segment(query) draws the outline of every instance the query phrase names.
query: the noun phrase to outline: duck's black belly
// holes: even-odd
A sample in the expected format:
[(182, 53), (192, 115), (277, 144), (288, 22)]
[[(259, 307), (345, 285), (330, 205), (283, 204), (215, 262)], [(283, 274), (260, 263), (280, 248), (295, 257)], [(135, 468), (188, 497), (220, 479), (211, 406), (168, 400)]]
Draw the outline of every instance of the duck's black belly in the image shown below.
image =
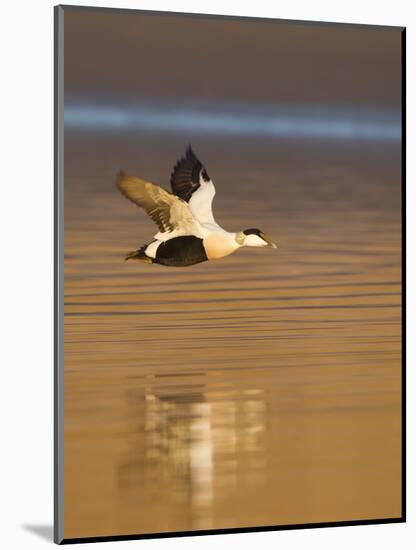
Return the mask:
[(163, 265), (181, 267), (192, 265), (208, 260), (203, 244), (203, 240), (194, 236), (182, 236), (174, 238), (163, 243), (157, 248), (155, 262)]

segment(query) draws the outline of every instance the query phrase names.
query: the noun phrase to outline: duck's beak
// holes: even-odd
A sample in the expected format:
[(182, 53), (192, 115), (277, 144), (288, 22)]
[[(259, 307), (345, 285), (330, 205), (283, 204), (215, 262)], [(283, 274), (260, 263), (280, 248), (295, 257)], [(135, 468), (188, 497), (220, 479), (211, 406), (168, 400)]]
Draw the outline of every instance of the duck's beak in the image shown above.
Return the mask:
[(276, 249), (277, 247), (277, 245), (273, 242), (271, 240), (266, 234), (262, 233), (261, 236), (263, 240), (267, 243), (267, 246)]

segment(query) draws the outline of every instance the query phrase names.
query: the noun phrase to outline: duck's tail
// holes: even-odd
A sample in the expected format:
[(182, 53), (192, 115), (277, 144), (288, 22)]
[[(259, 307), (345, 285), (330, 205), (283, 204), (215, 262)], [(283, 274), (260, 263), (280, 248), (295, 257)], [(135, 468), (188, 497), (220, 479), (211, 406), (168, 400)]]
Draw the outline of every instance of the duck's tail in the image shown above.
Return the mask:
[(125, 261), (129, 260), (142, 261), (146, 263), (153, 263), (154, 261), (153, 259), (146, 255), (145, 251), (148, 245), (143, 245), (142, 247), (137, 250), (128, 253), (125, 257)]

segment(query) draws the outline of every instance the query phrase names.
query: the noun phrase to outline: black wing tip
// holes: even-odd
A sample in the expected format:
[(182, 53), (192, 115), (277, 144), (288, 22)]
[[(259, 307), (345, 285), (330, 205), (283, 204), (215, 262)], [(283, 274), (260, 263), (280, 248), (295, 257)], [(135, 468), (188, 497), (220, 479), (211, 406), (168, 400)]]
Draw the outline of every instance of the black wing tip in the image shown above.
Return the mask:
[(193, 149), (190, 143), (186, 149), (185, 156), (186, 159), (194, 160), (192, 161), (200, 162), (199, 158), (198, 158)]
[(194, 151), (190, 143), (189, 143), (185, 150), (185, 154), (182, 155), (177, 161), (174, 168), (177, 168), (180, 163), (189, 160), (202, 164), (197, 156)]
[(173, 192), (176, 195), (188, 203), (192, 195), (199, 187), (201, 174), (204, 180), (208, 181), (209, 178), (203, 165), (199, 158), (196, 155), (190, 143), (185, 150), (185, 154), (176, 162), (171, 173), (170, 182)]
[(192, 148), (191, 144), (188, 144), (184, 154), (177, 160), (172, 170), (170, 178), (170, 182), (172, 187), (174, 186), (174, 182), (176, 174), (187, 161), (195, 162), (199, 162), (199, 161), (194, 152)]

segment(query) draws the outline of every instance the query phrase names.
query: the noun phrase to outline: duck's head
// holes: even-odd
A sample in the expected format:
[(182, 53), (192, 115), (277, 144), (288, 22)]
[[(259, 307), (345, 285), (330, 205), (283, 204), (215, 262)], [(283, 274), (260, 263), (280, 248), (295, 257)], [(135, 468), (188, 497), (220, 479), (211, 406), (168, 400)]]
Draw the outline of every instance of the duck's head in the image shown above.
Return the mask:
[(236, 239), (237, 243), (241, 246), (256, 247), (266, 247), (277, 248), (277, 245), (271, 241), (271, 239), (262, 231), (256, 228), (251, 228), (240, 232), (236, 234)]

